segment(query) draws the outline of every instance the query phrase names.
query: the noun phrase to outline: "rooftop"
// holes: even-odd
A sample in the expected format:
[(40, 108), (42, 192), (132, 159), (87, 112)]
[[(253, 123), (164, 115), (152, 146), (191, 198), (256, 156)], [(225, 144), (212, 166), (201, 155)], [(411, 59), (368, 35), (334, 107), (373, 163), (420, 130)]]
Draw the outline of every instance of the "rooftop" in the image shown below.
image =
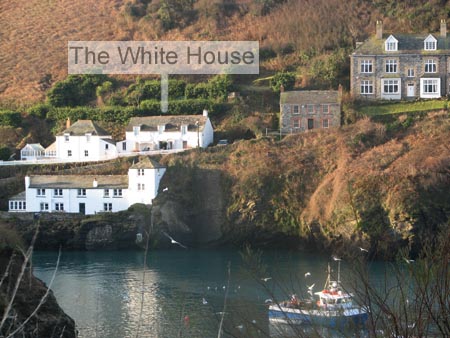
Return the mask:
[(166, 167), (162, 165), (156, 161), (148, 157), (140, 157), (138, 162), (134, 164), (129, 168), (132, 169), (153, 169), (164, 168)]
[(281, 92), (280, 99), (280, 104), (296, 104), (300, 103), (311, 104), (322, 104), (339, 103), (339, 91), (327, 90), (329, 91), (319, 90), (308, 91), (304, 91), (291, 91)]
[(9, 200), (14, 201), (22, 201), (26, 200), (26, 192), (24, 191), (20, 193), (15, 195), (10, 198), (9, 199)]
[(45, 151), (45, 150), (42, 146), (42, 145), (38, 143), (33, 143), (35, 144), (25, 144), (27, 145), (23, 148), (21, 149), (24, 150), (28, 148), (31, 148), (32, 150), (39, 151)]
[(79, 120), (62, 132), (57, 135), (61, 136), (68, 133), (69, 134), (73, 136), (83, 136), (86, 134), (90, 134), (96, 136), (109, 136), (110, 134), (102, 128), (100, 127), (94, 122), (90, 120)]
[(97, 182), (97, 189), (105, 189), (110, 188), (114, 189), (119, 188), (123, 189), (128, 188), (128, 175), (39, 175), (39, 176), (30, 176), (30, 188), (46, 188), (51, 189), (55, 188), (64, 189), (75, 189), (80, 188), (89, 189), (93, 189), (94, 178)]
[(165, 132), (175, 131), (179, 131), (182, 125), (188, 125), (188, 131), (197, 131), (197, 120), (201, 131), (204, 127), (208, 118), (202, 115), (172, 115), (170, 116), (159, 116), (139, 117), (135, 117), (131, 118), (129, 123), (125, 131), (133, 131), (133, 126), (140, 126), (142, 131), (157, 131), (159, 125), (165, 125)]

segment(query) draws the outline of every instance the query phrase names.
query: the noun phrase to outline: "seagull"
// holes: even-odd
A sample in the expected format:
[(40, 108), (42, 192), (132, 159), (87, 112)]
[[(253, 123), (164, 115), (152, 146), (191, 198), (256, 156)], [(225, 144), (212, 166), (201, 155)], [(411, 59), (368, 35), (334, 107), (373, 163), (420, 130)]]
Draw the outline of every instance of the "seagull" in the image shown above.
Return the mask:
[(307, 293), (311, 295), (312, 296), (313, 296), (313, 292), (310, 290), (308, 290)]
[(168, 187), (166, 187), (163, 189), (163, 193), (164, 192), (168, 191)]
[(339, 258), (336, 256), (332, 256), (333, 260), (336, 261), (341, 261), (341, 258)]
[(238, 328), (240, 330), (242, 330), (244, 327), (244, 325), (242, 324), (235, 327)]
[(226, 286), (225, 286), (222, 287), (224, 291), (226, 288)]
[(306, 272), (304, 276), (305, 276), (305, 278), (312, 275), (311, 274), (310, 272)]
[(265, 302), (265, 304), (269, 304), (273, 302), (273, 300), (269, 298), (270, 299), (266, 299)]
[(210, 286), (207, 286), (207, 290), (210, 290)]
[(204, 297), (202, 300), (202, 304), (205, 305), (209, 304), (208, 303), (206, 299)]
[(411, 259), (404, 258), (405, 262), (408, 264), (412, 263), (413, 262), (415, 261), (413, 260), (409, 260)]
[(363, 252), (368, 252), (368, 250), (361, 247), (358, 248)]
[(307, 286), (308, 290), (312, 290), (314, 288), (315, 284), (316, 283), (312, 284), (311, 286)]
[(171, 240), (171, 244), (176, 244), (185, 249), (187, 249), (187, 247), (175, 240), (169, 235), (165, 232), (162, 233)]
[(256, 324), (256, 320), (254, 318), (252, 321), (253, 324)]
[(273, 278), (271, 277), (264, 277), (266, 278), (261, 278), (262, 281), (266, 282), (271, 279)]

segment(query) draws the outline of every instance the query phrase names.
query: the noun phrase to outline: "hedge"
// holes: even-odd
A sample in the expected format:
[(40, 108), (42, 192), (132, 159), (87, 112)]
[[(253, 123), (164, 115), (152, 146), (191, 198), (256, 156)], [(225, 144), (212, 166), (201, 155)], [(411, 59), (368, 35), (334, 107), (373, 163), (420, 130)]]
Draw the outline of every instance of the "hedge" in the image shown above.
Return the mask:
[(0, 125), (3, 126), (8, 126), (17, 128), (21, 125), (22, 117), (21, 119), (21, 114), (18, 112), (7, 110), (0, 110)]

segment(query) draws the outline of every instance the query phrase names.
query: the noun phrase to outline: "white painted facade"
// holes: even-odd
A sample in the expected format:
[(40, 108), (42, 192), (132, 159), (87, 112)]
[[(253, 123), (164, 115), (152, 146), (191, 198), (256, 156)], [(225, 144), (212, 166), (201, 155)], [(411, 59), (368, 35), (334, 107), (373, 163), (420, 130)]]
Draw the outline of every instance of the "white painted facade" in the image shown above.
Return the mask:
[(82, 160), (91, 161), (117, 157), (116, 145), (112, 141), (110, 136), (98, 136), (87, 133), (87, 134), (81, 136), (77, 135), (71, 135), (67, 133), (65, 134), (56, 136), (56, 157), (63, 160), (74, 161), (84, 161)]
[(203, 115), (165, 116), (134, 118), (131, 119), (126, 131), (125, 140), (117, 143), (117, 151), (120, 153), (164, 149), (184, 149), (200, 147), (204, 148), (213, 143), (214, 133), (211, 122), (208, 116), (208, 112), (204, 110)]
[(37, 160), (42, 158), (45, 157), (45, 149), (39, 144), (26, 144), (26, 146), (21, 149), (21, 160)]
[(108, 175), (86, 176), (77, 175), (45, 176), (25, 176), (25, 192), (14, 197), (9, 200), (9, 212), (59, 212), (78, 213), (90, 215), (102, 212), (116, 212), (128, 209), (131, 205), (136, 203), (151, 204), (158, 192), (159, 184), (165, 172), (166, 168), (148, 159), (144, 160), (129, 168), (128, 175)]

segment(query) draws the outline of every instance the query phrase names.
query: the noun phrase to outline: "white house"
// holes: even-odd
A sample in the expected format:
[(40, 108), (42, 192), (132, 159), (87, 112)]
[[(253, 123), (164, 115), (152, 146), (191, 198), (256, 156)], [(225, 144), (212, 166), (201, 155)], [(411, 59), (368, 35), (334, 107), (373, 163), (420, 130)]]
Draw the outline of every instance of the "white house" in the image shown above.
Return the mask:
[(114, 158), (118, 156), (115, 143), (112, 139), (110, 134), (100, 127), (94, 122), (90, 120), (79, 120), (71, 126), (68, 119), (67, 127), (64, 131), (57, 135), (55, 143), (49, 146), (46, 150), (46, 157), (55, 157), (58, 159), (70, 161), (95, 161)]
[(152, 200), (156, 197), (160, 181), (165, 172), (166, 168), (146, 156), (129, 168), (128, 175), (51, 175), (29, 176), (25, 177), (25, 191), (9, 199), (9, 212), (63, 212), (87, 214), (94, 214), (100, 212), (115, 212), (128, 209), (134, 203), (152, 204)]
[(36, 160), (45, 157), (45, 150), (42, 146), (42, 145), (38, 143), (33, 143), (35, 144), (26, 144), (26, 146), (21, 149), (21, 160)]
[(165, 149), (185, 149), (199, 147), (204, 148), (213, 143), (214, 131), (206, 110), (204, 110), (202, 115), (179, 115), (163, 116), (135, 117), (131, 118), (126, 130), (126, 140), (117, 143), (117, 151), (120, 153), (139, 151)]

